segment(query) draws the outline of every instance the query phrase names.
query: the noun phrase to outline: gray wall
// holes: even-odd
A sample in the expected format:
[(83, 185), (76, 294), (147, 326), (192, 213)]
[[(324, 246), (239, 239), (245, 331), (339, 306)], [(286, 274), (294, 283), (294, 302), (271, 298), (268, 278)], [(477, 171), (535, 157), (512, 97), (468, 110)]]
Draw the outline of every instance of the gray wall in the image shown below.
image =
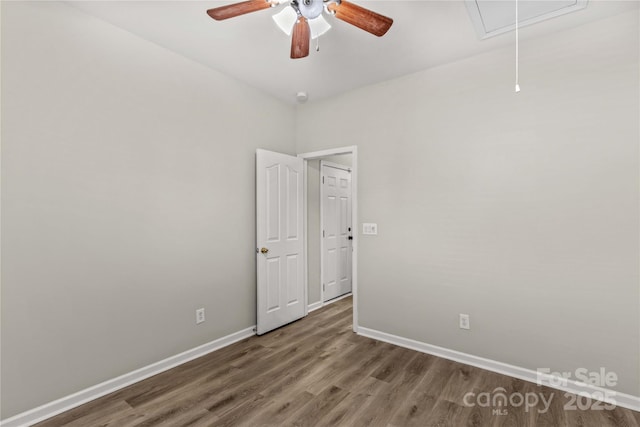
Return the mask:
[[(572, 371), (579, 367), (595, 370), (603, 366), (619, 375), (618, 391), (640, 395), (639, 358), (639, 128), (639, 55), (638, 12), (633, 12), (521, 43), (521, 94), (513, 94), (514, 55), (510, 47), (358, 90), (332, 99), (298, 106), (297, 151), (309, 151), (358, 144), (359, 221), (379, 223), (379, 236), (359, 236), (359, 313), (361, 326), (532, 369), (549, 368), (555, 371)], [(468, 313), (471, 317), (471, 331), (458, 329), (458, 313)], [(313, 124), (329, 121), (334, 124), (317, 133)]]
[[(294, 154), (294, 109), (236, 81), (194, 63), (60, 3), (2, 2), (2, 372), (2, 419), (255, 324), (255, 171), (254, 154), (257, 147)], [(207, 322), (195, 326), (195, 308), (206, 308)]]
[[(308, 278), (308, 304), (319, 302), (321, 299), (321, 272), (320, 249), (320, 223), (321, 219), (320, 214), (320, 159), (316, 159), (307, 161), (308, 168), (307, 171), (307, 236)], [(346, 166), (352, 166), (352, 154), (345, 154), (343, 155), (331, 156), (321, 159)]]

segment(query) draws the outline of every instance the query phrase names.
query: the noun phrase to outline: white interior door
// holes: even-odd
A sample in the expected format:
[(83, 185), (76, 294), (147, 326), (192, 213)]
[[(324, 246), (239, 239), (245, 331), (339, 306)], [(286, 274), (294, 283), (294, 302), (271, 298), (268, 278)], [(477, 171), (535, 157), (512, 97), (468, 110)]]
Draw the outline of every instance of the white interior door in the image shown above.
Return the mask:
[(322, 161), (321, 166), (321, 220), (323, 225), (322, 248), (322, 275), (324, 302), (352, 291), (352, 249), (351, 198), (351, 171), (346, 167)]
[(257, 333), (262, 334), (303, 317), (306, 313), (306, 291), (304, 279), (303, 198), (303, 159), (259, 149), (256, 154), (257, 264)]

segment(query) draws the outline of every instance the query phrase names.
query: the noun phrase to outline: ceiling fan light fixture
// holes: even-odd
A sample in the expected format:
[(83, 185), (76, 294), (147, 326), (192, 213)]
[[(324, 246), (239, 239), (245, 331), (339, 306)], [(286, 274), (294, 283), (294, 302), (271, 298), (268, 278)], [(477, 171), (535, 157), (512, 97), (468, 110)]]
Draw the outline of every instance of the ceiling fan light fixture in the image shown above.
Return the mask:
[(283, 10), (273, 16), (273, 19), (277, 25), (287, 36), (291, 36), (294, 25), (298, 18), (296, 11), (291, 7), (288, 6), (283, 8)]
[[(287, 36), (291, 36), (295, 24), (298, 18), (296, 11), (291, 7), (286, 7), (278, 13), (272, 16), (277, 25)], [(322, 15), (321, 15), (313, 19), (308, 20), (311, 33), (311, 38), (315, 39), (324, 34), (331, 28), (331, 26)]]
[(322, 15), (321, 15), (316, 18), (309, 21), (310, 28), (311, 34), (311, 38), (314, 39), (326, 33), (331, 27), (331, 26)]

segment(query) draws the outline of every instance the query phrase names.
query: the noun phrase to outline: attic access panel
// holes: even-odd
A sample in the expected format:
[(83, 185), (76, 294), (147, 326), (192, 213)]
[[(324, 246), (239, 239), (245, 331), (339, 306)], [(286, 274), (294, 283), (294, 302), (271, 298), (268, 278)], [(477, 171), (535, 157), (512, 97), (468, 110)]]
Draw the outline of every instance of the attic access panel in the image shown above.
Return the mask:
[[(466, 6), (479, 38), (484, 39), (515, 30), (515, 0), (508, 1), (502, 0), (465, 0)], [(520, 27), (532, 24), (586, 8), (588, 0), (526, 0), (518, 2), (519, 23)]]

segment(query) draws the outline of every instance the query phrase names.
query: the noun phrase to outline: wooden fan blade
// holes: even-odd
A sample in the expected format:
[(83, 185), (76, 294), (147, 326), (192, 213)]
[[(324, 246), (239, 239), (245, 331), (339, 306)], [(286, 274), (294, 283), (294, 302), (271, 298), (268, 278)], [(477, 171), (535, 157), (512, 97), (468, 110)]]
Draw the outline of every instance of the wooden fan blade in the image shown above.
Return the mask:
[(293, 30), (291, 50), (291, 58), (296, 59), (305, 57), (309, 55), (310, 35), (310, 27), (307, 19), (303, 17), (299, 17), (295, 24)]
[(216, 20), (223, 20), (245, 14), (269, 8), (271, 7), (271, 2), (264, 0), (249, 0), (245, 1), (207, 10), (207, 14), (212, 18)]
[(328, 9), (335, 13), (335, 17), (379, 37), (383, 36), (389, 29), (393, 23), (392, 19), (347, 1), (342, 0), (340, 4), (332, 3), (328, 4)]

